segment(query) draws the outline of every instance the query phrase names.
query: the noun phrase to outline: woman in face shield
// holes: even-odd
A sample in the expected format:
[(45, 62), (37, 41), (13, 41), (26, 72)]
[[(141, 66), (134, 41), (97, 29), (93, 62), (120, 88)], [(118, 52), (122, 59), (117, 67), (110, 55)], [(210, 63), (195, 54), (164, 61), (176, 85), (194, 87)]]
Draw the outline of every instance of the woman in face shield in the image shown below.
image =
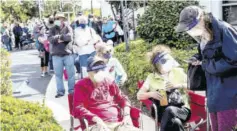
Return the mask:
[(237, 103), (236, 105), (237, 97), (237, 46), (237, 30), (229, 24), (223, 21), (216, 19), (211, 13), (207, 13), (200, 8), (195, 6), (190, 6), (183, 9), (180, 14), (179, 23), (176, 28), (176, 32), (185, 32), (187, 33), (200, 43), (199, 46), (200, 51), (199, 56), (196, 61), (191, 64), (196, 65), (201, 65), (205, 72), (207, 88), (207, 104), (209, 112), (210, 112), (212, 129), (214, 131), (229, 131), (233, 129), (236, 124), (237, 108)]
[[(187, 84), (186, 83), (187, 78), (182, 68), (179, 68), (178, 62), (170, 55), (170, 51), (169, 47), (163, 45), (159, 45), (154, 48), (152, 52), (148, 53), (149, 59), (150, 57), (150, 62), (154, 68), (154, 72), (148, 75), (147, 78), (137, 95), (138, 100), (142, 100), (151, 99), (158, 107), (159, 112), (158, 113), (159, 122), (161, 122), (161, 131), (184, 131), (183, 123), (189, 120), (191, 112), (190, 111), (190, 107), (188, 101), (188, 97), (187, 93), (185, 89)], [(153, 111), (152, 116), (157, 112)], [(167, 98), (169, 94), (169, 99)]]

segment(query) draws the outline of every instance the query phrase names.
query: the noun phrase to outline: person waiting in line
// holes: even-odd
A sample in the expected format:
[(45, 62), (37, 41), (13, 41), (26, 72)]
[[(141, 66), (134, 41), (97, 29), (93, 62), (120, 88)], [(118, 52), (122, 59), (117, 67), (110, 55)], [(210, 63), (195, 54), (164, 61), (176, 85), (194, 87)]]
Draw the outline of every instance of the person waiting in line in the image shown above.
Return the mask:
[(103, 18), (102, 33), (103, 41), (107, 42), (108, 40), (112, 40), (113, 42), (114, 43), (115, 43), (117, 39), (116, 40), (116, 35), (115, 31), (116, 27), (116, 23), (115, 21), (107, 20), (107, 18), (105, 17)]
[[(154, 103), (158, 106), (158, 116), (159, 120), (158, 120), (161, 124), (161, 131), (184, 131), (183, 123), (189, 120), (191, 115), (190, 106), (188, 102), (188, 97), (186, 89), (187, 81), (187, 76), (182, 68), (179, 68), (178, 62), (169, 54), (171, 53), (170, 48), (164, 45), (159, 45), (154, 47), (152, 51), (148, 53), (150, 63), (153, 65), (154, 72), (148, 75), (143, 85), (137, 94), (138, 100), (152, 99)], [(152, 111), (153, 118), (157, 112)]]
[(85, 16), (81, 16), (78, 18), (77, 27), (74, 31), (74, 35), (75, 39), (74, 40), (76, 46), (77, 44), (77, 48), (76, 51), (79, 55), (79, 61), (81, 69), (81, 78), (83, 78), (87, 76), (87, 59), (90, 57), (95, 55), (96, 54), (94, 45), (102, 41), (101, 39), (96, 33), (94, 29), (88, 26), (88, 20)]
[(49, 40), (47, 40), (47, 35), (45, 34), (45, 30), (46, 31), (44, 27), (43, 26), (40, 30), (39, 36), (38, 39), (40, 46), (40, 53), (41, 69), (41, 77), (43, 77), (48, 74), (48, 70), (49, 54), (49, 43), (45, 43)]
[(237, 69), (237, 30), (229, 24), (223, 21), (219, 20), (210, 13), (206, 12), (199, 7), (195, 6), (188, 6), (183, 9), (180, 14), (178, 26), (176, 28), (176, 32), (184, 32), (188, 34), (196, 40), (199, 44), (199, 55), (192, 63), (193, 66), (201, 65), (205, 73), (206, 78), (207, 94), (207, 106), (210, 113), (212, 131), (230, 131), (236, 126), (237, 106)]
[(96, 51), (96, 55), (102, 58), (103, 58), (107, 65), (106, 70), (107, 71), (112, 75), (115, 80), (115, 82), (118, 86), (122, 86), (125, 82), (127, 79), (127, 75), (123, 67), (117, 58), (113, 57), (113, 43), (110, 39), (107, 43), (101, 44), (97, 47)]
[[(130, 116), (130, 104), (126, 97), (122, 93), (121, 91), (115, 83), (113, 79), (108, 72), (104, 70), (106, 67), (106, 63), (99, 57), (95, 56), (94, 58), (90, 57), (88, 60), (88, 65), (87, 69), (89, 77), (84, 78), (77, 82), (75, 86), (74, 103), (74, 114), (75, 118), (80, 118), (78, 119), (84, 118), (88, 121), (89, 125), (89, 130), (92, 131), (140, 131), (139, 129), (133, 126)], [(123, 112), (123, 116), (119, 114)]]
[(63, 13), (57, 13), (55, 17), (54, 26), (49, 30), (49, 34), (48, 39), (52, 45), (51, 56), (52, 54), (54, 70), (56, 78), (57, 92), (56, 96), (54, 97), (58, 98), (64, 96), (65, 92), (65, 90), (63, 80), (63, 71), (65, 66), (68, 76), (68, 93), (70, 94), (74, 92), (75, 79), (74, 60), (72, 53), (72, 47), (71, 40), (72, 42), (73, 33), (72, 28), (68, 25), (66, 25), (66, 18)]
[(12, 44), (11, 39), (11, 37), (9, 28), (8, 28), (7, 24), (4, 24), (1, 31), (1, 36), (2, 34), (1, 39), (2, 43), (7, 47), (5, 48), (9, 51), (12, 51), (12, 47), (11, 42)]

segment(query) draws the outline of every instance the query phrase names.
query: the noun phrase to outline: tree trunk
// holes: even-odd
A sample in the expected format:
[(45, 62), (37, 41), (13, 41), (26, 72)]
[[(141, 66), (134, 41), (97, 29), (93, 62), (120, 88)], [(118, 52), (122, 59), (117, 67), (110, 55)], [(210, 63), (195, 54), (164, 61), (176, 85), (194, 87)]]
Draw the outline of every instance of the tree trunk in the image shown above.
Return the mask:
[(116, 17), (113, 6), (114, 5), (110, 4), (111, 5), (111, 9), (114, 17), (116, 20)]

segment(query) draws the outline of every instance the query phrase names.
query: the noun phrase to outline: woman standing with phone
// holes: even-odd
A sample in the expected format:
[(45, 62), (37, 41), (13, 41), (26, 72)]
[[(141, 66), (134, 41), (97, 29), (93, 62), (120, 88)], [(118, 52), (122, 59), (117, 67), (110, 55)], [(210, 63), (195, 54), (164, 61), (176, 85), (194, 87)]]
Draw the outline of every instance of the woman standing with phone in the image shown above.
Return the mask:
[(205, 73), (207, 90), (207, 106), (210, 113), (212, 130), (215, 131), (229, 131), (233, 130), (236, 125), (237, 107), (237, 43), (237, 30), (229, 24), (223, 21), (216, 19), (211, 13), (207, 13), (199, 7), (195, 6), (188, 6), (181, 11), (178, 25), (176, 28), (176, 32), (185, 32), (191, 36), (199, 43), (200, 49), (200, 53), (197, 61), (192, 62), (193, 65), (201, 65)]

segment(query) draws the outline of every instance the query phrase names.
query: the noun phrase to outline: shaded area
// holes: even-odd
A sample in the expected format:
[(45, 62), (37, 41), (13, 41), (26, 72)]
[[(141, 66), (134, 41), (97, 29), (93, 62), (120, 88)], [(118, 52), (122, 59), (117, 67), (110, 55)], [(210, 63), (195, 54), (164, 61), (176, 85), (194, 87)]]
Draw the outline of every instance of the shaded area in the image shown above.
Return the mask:
[(17, 98), (23, 98), (21, 99), (31, 100), (42, 101), (45, 95), (47, 87), (50, 81), (52, 76), (50, 75), (44, 76), (46, 77), (41, 77), (40, 60), (37, 50), (26, 50), (22, 51), (14, 52), (11, 53), (12, 63), (11, 70), (12, 74), (11, 79), (13, 83), (13, 96)]

